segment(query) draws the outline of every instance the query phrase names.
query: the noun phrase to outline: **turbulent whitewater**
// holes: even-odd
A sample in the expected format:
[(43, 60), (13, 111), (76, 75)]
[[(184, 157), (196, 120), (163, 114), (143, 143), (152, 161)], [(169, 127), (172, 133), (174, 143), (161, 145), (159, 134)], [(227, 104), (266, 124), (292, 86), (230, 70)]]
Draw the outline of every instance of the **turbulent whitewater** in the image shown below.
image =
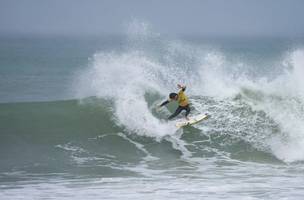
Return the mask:
[[(0, 149), (0, 199), (41, 199), (45, 198), (64, 199), (144, 199), (195, 199), (202, 198), (217, 199), (221, 198), (234, 199), (238, 198), (259, 199), (299, 199), (303, 196), (304, 144), (304, 42), (300, 39), (242, 38), (213, 39), (191, 38), (177, 39), (167, 38), (150, 30), (147, 25), (134, 24), (125, 36), (91, 40), (81, 39), (67, 40), (58, 38), (56, 44), (47, 39), (39, 44), (33, 39), (21, 39), (0, 40), (3, 54), (0, 61), (0, 102)], [(155, 109), (171, 91), (177, 91), (176, 83), (186, 84), (193, 114), (208, 113), (212, 116), (207, 120), (193, 126), (177, 130), (172, 122), (165, 119), (177, 106), (173, 104), (159, 111)], [(24, 51), (14, 50), (14, 44), (18, 44)]]

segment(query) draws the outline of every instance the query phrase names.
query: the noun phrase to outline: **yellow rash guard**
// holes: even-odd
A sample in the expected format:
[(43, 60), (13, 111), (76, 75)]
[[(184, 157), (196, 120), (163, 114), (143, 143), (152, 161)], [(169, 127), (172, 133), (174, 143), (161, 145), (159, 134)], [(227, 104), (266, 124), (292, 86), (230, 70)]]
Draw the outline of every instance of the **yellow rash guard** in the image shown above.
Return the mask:
[(178, 93), (178, 101), (177, 99), (179, 106), (182, 106), (183, 107), (188, 105), (189, 104), (188, 99), (188, 98), (185, 94), (183, 90), (182, 88)]

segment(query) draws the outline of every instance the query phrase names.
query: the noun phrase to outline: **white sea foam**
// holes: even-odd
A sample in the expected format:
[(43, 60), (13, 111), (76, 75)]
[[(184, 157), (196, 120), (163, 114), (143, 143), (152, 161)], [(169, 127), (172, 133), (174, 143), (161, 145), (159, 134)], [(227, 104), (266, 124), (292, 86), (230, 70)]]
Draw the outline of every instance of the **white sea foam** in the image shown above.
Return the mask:
[[(265, 138), (261, 133), (253, 131), (250, 134), (257, 136), (256, 142), (262, 141), (264, 146), (268, 146), (277, 158), (289, 162), (304, 160), (304, 85), (303, 77), (304, 73), (304, 50), (297, 50), (286, 55), (286, 59), (282, 65), (285, 69), (284, 72), (273, 79), (269, 80), (262, 76), (254, 80), (250, 78), (242, 76), (235, 78), (226, 73), (225, 68), (225, 63), (220, 60), (216, 62), (216, 72), (211, 68), (203, 67), (205, 77), (207, 77), (207, 90), (203, 89), (202, 93), (219, 98), (233, 97), (235, 94), (241, 93), (246, 101), (248, 103), (256, 110), (260, 110), (266, 113), (279, 127), (279, 132), (273, 133), (266, 141)], [(263, 130), (264, 134), (268, 134), (265, 129)], [(249, 128), (251, 123), (246, 123)], [(251, 91), (249, 93), (243, 91)], [(225, 116), (229, 116), (228, 112)], [(237, 131), (239, 127), (235, 127)]]
[(279, 158), (289, 162), (294, 161), (304, 160), (304, 88), (304, 81), (303, 77), (304, 73), (304, 51), (298, 50), (289, 54), (288, 58), (291, 69), (272, 82), (268, 83), (261, 89), (266, 94), (264, 100), (258, 104), (259, 108), (263, 110), (274, 120), (278, 123), (282, 132), (278, 135), (274, 136), (269, 142), (275, 155)]

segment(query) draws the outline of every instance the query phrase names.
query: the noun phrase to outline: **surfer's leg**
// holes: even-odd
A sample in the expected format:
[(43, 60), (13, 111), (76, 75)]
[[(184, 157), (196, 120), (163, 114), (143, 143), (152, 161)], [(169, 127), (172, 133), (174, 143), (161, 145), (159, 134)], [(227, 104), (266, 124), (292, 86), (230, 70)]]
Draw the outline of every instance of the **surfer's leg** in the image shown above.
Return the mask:
[(187, 105), (184, 109), (186, 110), (185, 117), (186, 117), (186, 119), (189, 114), (191, 110), (189, 105)]
[(172, 115), (168, 117), (169, 120), (177, 116), (183, 109), (183, 107), (179, 106), (176, 110)]

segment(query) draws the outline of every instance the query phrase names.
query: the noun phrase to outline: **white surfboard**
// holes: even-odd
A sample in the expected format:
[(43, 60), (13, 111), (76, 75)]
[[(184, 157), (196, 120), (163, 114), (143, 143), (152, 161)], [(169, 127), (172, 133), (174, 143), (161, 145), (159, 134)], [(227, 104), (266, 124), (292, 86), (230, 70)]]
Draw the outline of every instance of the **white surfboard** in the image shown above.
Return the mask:
[(200, 122), (203, 120), (208, 119), (210, 116), (207, 114), (201, 114), (191, 117), (189, 117), (189, 120), (185, 120), (177, 122), (176, 125), (177, 128), (181, 128), (188, 125), (192, 125)]

